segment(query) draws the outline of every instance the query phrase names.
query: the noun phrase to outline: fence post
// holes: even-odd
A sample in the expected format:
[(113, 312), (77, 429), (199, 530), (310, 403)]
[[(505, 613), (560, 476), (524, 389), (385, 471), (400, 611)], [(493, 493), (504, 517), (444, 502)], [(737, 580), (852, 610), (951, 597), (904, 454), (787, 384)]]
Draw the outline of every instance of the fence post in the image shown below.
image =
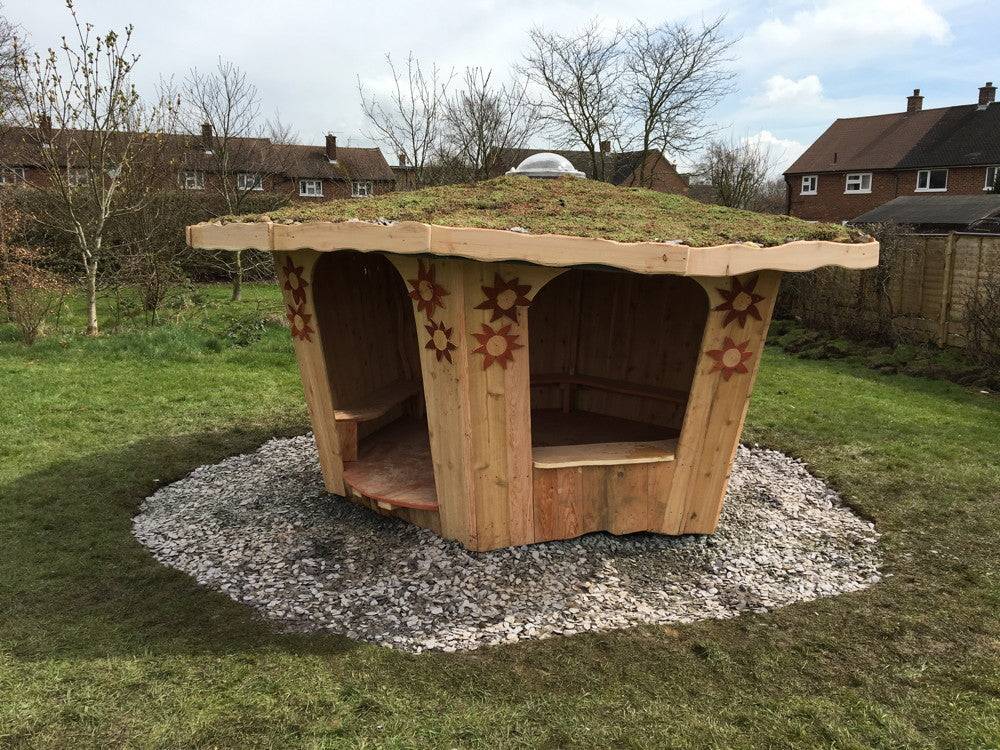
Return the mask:
[(948, 319), (952, 302), (954, 266), (957, 232), (951, 231), (948, 236), (945, 250), (942, 297), (938, 326), (938, 338), (937, 342), (939, 347), (943, 347), (947, 344), (948, 330)]

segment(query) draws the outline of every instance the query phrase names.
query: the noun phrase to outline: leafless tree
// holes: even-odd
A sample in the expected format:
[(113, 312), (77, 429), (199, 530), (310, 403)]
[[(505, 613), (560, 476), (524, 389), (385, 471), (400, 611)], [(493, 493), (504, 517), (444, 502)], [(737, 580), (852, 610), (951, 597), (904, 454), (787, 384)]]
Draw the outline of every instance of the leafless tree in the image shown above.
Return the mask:
[(610, 179), (610, 170), (601, 148), (602, 142), (618, 140), (622, 130), (622, 42), (626, 34), (619, 28), (606, 34), (595, 19), (577, 33), (566, 35), (535, 26), (530, 33), (530, 48), (525, 57), (522, 67), (528, 78), (545, 92), (540, 107), (541, 120), (554, 138), (567, 145), (580, 144), (589, 152), (594, 178), (601, 180)]
[(388, 53), (385, 58), (393, 81), (393, 87), (387, 96), (380, 97), (364, 86), (359, 75), (357, 82), (362, 111), (369, 126), (366, 136), (392, 150), (392, 154), (402, 154), (413, 168), (417, 187), (430, 184), (430, 163), (435, 155), (441, 151), (445, 111), (449, 86), (454, 73), (445, 74), (433, 63), (428, 70), (412, 53), (407, 58), (405, 69), (398, 68)]
[[(544, 94), (541, 106), (542, 118), (555, 138), (568, 145), (582, 145), (589, 153), (595, 178), (610, 180), (611, 163), (602, 152), (601, 142), (613, 143), (620, 150), (656, 151), (687, 155), (707, 136), (706, 114), (729, 91), (733, 75), (726, 54), (733, 41), (724, 35), (722, 17), (700, 26), (666, 23), (653, 27), (640, 22), (628, 27), (605, 31), (595, 19), (579, 32), (567, 35), (536, 27), (530, 33), (530, 49), (523, 63), (524, 70)], [(649, 180), (645, 164), (639, 180)]]
[(465, 70), (461, 88), (447, 99), (444, 107), (445, 139), (448, 151), (469, 167), (471, 179), (486, 179), (492, 174), (503, 150), (523, 148), (537, 129), (537, 105), (528, 97), (528, 79), (497, 83), (494, 79), (492, 70), (486, 71), (477, 67), (470, 67)]
[(741, 141), (728, 141), (716, 140), (711, 142), (703, 154), (696, 171), (701, 182), (712, 186), (716, 203), (733, 208), (753, 209), (774, 169), (774, 159), (769, 145), (757, 140), (745, 139)]
[(774, 177), (769, 179), (762, 185), (752, 209), (761, 213), (778, 214), (785, 214), (787, 210), (787, 201), (788, 187), (784, 177)]
[(16, 62), (19, 54), (24, 54), (26, 47), (26, 42), (17, 26), (5, 16), (0, 15), (0, 119), (4, 120), (8, 119), (14, 99)]
[[(623, 40), (621, 85), (623, 90), (621, 95), (623, 128), (619, 136), (622, 150), (660, 151), (680, 155), (690, 153), (707, 135), (706, 115), (730, 89), (733, 77), (727, 52), (734, 41), (725, 36), (722, 29), (724, 19), (720, 17), (699, 27), (667, 23), (654, 27), (638, 22), (627, 30)], [(646, 184), (651, 176), (644, 162), (638, 178), (640, 184)]]
[[(284, 205), (290, 197), (294, 180), (279, 180), (291, 167), (290, 133), (278, 120), (268, 122), (262, 115), (258, 90), (245, 72), (233, 63), (220, 58), (215, 69), (206, 72), (191, 68), (180, 87), (181, 123), (192, 139), (198, 139), (200, 148), (186, 151), (191, 162), (188, 168), (205, 173), (205, 190), (219, 205), (221, 213), (232, 214), (244, 213), (252, 206), (254, 211), (269, 211)], [(241, 300), (244, 276), (247, 271), (243, 251), (224, 255), (232, 281), (232, 301)]]
[(43, 54), (30, 54), (18, 45), (14, 64), (11, 118), (16, 124), (26, 150), (45, 178), (43, 208), (33, 213), (34, 219), (72, 238), (71, 246), (79, 258), (85, 274), (88, 306), (87, 334), (98, 335), (97, 300), (98, 272), (110, 223), (118, 217), (139, 212), (157, 188), (157, 178), (164, 173), (159, 158), (165, 154), (165, 133), (172, 129), (175, 109), (169, 101), (148, 106), (141, 100), (132, 80), (138, 56), (131, 52), (132, 27), (100, 35), (78, 18), (71, 0), (67, 1), (76, 33), (69, 39), (64, 37), (58, 47)]

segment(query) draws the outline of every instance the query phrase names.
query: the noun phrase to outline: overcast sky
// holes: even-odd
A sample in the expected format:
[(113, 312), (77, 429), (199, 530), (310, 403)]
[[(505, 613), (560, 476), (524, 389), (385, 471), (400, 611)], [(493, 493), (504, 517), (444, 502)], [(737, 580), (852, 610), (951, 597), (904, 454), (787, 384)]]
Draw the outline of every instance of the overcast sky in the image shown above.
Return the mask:
[[(325, 131), (337, 133), (344, 145), (369, 145), (358, 104), (356, 77), (376, 89), (387, 82), (384, 54), (403, 59), (409, 52), (447, 68), (475, 65), (504, 70), (523, 53), (526, 30), (535, 24), (569, 30), (596, 16), (611, 25), (641, 18), (648, 22), (710, 19), (725, 13), (727, 32), (742, 39), (736, 47), (738, 87), (714, 112), (712, 120), (738, 138), (753, 137), (771, 141), (783, 169), (837, 117), (900, 111), (913, 87), (921, 87), (927, 108), (975, 101), (978, 87), (988, 80), (1000, 82), (1000, 2), (963, 0), (816, 0), (812, 2), (746, 2), (617, 0), (613, 3), (554, 0), (375, 1), (346, 3), (327, 0), (180, 0), (153, 3), (131, 0), (77, 0), (79, 14), (102, 31), (135, 25), (135, 49), (143, 56), (136, 72), (140, 88), (150, 93), (161, 76), (181, 78), (189, 67), (211, 68), (219, 56), (239, 64), (258, 85), (265, 108), (293, 127), (301, 142), (321, 143)], [(25, 30), (35, 47), (48, 47), (71, 29), (63, 0), (6, 0), (5, 13)]]

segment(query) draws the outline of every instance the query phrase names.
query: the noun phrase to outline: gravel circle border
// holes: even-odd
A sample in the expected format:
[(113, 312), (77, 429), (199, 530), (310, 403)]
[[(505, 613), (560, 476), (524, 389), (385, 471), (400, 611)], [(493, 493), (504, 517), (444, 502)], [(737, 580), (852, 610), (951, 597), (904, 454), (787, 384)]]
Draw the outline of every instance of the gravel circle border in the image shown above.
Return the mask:
[(469, 650), (484, 646), (592, 631), (608, 631), (646, 623), (671, 624), (765, 612), (795, 603), (871, 587), (880, 580), (879, 535), (872, 524), (853, 513), (830, 487), (809, 473), (803, 463), (773, 450), (739, 447), (719, 527), (713, 536), (668, 537), (645, 533), (618, 537), (602, 532), (575, 539), (481, 553), (471, 552), (424, 529), (379, 515), (329, 494), (324, 488), (312, 435), (269, 441), (254, 452), (202, 467), (144, 500), (133, 522), (133, 534), (161, 563), (191, 575), (199, 583), (246, 604), (283, 631), (329, 631), (408, 652)]

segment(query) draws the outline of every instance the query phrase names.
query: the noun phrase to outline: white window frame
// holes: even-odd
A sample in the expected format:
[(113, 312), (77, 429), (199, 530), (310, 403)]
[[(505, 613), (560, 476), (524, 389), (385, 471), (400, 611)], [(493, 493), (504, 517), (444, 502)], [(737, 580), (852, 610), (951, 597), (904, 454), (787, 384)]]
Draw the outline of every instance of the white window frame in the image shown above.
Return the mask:
[(7, 186), (22, 184), (25, 182), (25, 169), (22, 167), (7, 167), (0, 169), (0, 185)]
[(237, 174), (237, 190), (242, 191), (263, 191), (263, 178), (261, 174), (254, 173), (241, 172)]
[[(1000, 166), (990, 166), (986, 168), (985, 181), (983, 191), (992, 191), (996, 180), (1000, 179)], [(993, 178), (991, 181), (991, 174)]]
[[(801, 184), (800, 195), (817, 195), (818, 189), (818, 175), (804, 175), (801, 179)], [(811, 188), (807, 188), (807, 180), (811, 184)]]
[(374, 194), (373, 181), (369, 180), (351, 181), (351, 196), (355, 198), (363, 198), (372, 197)]
[(323, 197), (323, 183), (321, 179), (299, 179), (299, 197)]
[(82, 187), (88, 184), (89, 180), (89, 170), (85, 167), (69, 167), (66, 171), (66, 182), (67, 186), (73, 188)]
[[(844, 194), (870, 194), (872, 190), (873, 177), (871, 172), (846, 173)], [(856, 187), (852, 187), (852, 182), (857, 182)], [(867, 189), (864, 185), (867, 177)]]
[[(948, 180), (948, 168), (937, 168), (935, 169), (926, 169), (918, 170), (916, 180), (915, 192), (946, 192)], [(945, 172), (945, 186), (942, 188), (930, 188), (932, 172)], [(925, 186), (921, 188), (921, 177), (926, 174), (926, 179)]]
[(178, 183), (182, 190), (205, 190), (205, 171), (201, 170), (182, 170), (178, 172)]

